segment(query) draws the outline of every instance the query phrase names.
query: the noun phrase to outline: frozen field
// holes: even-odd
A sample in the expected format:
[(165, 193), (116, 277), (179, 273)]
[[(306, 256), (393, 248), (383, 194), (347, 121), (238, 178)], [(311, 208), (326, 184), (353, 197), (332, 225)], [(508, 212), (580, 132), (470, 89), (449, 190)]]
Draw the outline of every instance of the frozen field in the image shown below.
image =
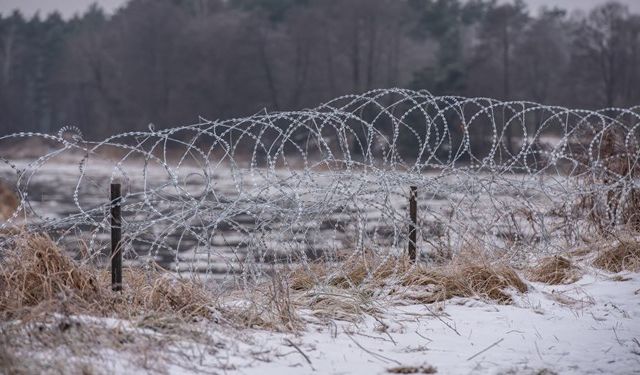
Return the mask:
[[(256, 114), (245, 118), (210, 121), (174, 128), (117, 134), (100, 141), (86, 141), (78, 129), (66, 126), (56, 135), (23, 133), (0, 138), (6, 144), (25, 140), (2, 150), (0, 178), (18, 193), (21, 205), (9, 219), (0, 222), (0, 242), (9, 266), (0, 268), (0, 286), (13, 286), (0, 295), (3, 316), (0, 354), (31, 370), (86, 373), (371, 374), (399, 373), (484, 374), (640, 374), (640, 182), (638, 119), (636, 109), (574, 110), (525, 102), (502, 102), (484, 98), (435, 97), (426, 92), (392, 89), (341, 97), (310, 110)], [(122, 183), (124, 290), (112, 292), (107, 266), (110, 248), (110, 184)], [(417, 260), (407, 256), (410, 239), (409, 190), (417, 188)]]
[[(455, 299), (442, 304), (399, 306), (384, 309), (380, 317), (367, 317), (355, 324), (337, 322), (328, 326), (311, 326), (299, 335), (284, 335), (256, 332), (242, 334), (245, 344), (232, 348), (229, 354), (244, 347), (244, 351), (229, 357), (235, 370), (229, 373), (250, 374), (290, 374), (311, 373), (334, 374), (377, 374), (394, 373), (419, 373), (433, 366), (439, 374), (635, 374), (640, 372), (640, 274), (625, 275), (626, 282), (613, 281), (605, 275), (587, 275), (573, 285), (551, 287), (537, 283), (532, 284), (532, 291), (516, 298), (515, 306), (503, 306), (472, 299)], [(298, 352), (296, 345), (309, 359)]]
[[(320, 320), (309, 310), (301, 309), (300, 314), (306, 322), (305, 328), (292, 334), (254, 329), (237, 330), (224, 325), (195, 325), (190, 328), (199, 338), (165, 327), (161, 328), (122, 320), (72, 316), (59, 318), (69, 329), (62, 334), (68, 341), (63, 347), (44, 349), (24, 355), (42, 363), (48, 363), (52, 369), (84, 368), (98, 373), (237, 374), (461, 374), (639, 374), (640, 367), (640, 274), (625, 273), (614, 277), (591, 269), (579, 280), (571, 285), (555, 286), (529, 282), (530, 291), (522, 295), (513, 292), (514, 305), (501, 305), (474, 298), (457, 298), (441, 303), (425, 305), (406, 304), (392, 299), (375, 300), (376, 313), (363, 315), (354, 321)], [(85, 331), (100, 335), (133, 338), (116, 346), (76, 348), (72, 340)]]
[[(446, 173), (430, 172), (406, 174), (381, 170), (322, 171), (296, 170), (236, 169), (227, 165), (206, 169), (184, 165), (174, 171), (163, 167), (131, 162), (115, 165), (100, 161), (78, 165), (77, 160), (64, 163), (58, 160), (44, 164), (31, 175), (25, 173), (19, 182), (28, 198), (26, 224), (51, 226), (66, 244), (80, 239), (90, 247), (95, 255), (107, 254), (109, 248), (108, 201), (110, 181), (117, 180), (123, 183), (125, 199), (123, 203), (125, 254), (132, 264), (141, 264), (152, 259), (165, 268), (180, 272), (195, 272), (214, 276), (219, 279), (254, 268), (258, 270), (281, 264), (293, 264), (321, 259), (342, 259), (365, 249), (379, 253), (399, 253), (406, 249), (409, 226), (408, 201), (410, 184), (418, 187), (418, 248), (420, 256), (426, 259), (438, 255), (444, 247), (456, 251), (471, 243), (489, 247), (516, 262), (526, 262), (537, 257), (561, 252), (589, 233), (582, 220), (574, 220), (569, 216), (576, 215), (572, 206), (580, 197), (579, 180), (555, 175), (506, 174), (502, 176), (457, 170)], [(0, 172), (0, 177), (12, 183), (16, 181), (15, 171), (5, 166)], [(14, 161), (18, 169), (29, 169), (27, 162)], [(23, 216), (12, 219), (16, 223), (23, 223)]]

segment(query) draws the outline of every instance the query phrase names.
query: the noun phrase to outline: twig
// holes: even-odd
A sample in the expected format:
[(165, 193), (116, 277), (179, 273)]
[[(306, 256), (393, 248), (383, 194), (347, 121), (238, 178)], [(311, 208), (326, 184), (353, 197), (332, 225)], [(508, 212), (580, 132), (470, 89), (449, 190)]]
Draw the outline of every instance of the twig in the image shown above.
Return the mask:
[(511, 330), (507, 332), (506, 333), (506, 334), (515, 333), (525, 334), (523, 333), (525, 332), (517, 330), (513, 329), (515, 330)]
[(372, 316), (383, 328), (384, 329), (380, 331), (385, 334), (386, 334), (394, 345), (397, 345), (397, 343), (393, 338), (388, 332), (386, 329), (388, 326), (380, 319), (374, 315), (369, 315)]
[(467, 361), (469, 361), (483, 353), (494, 347), (500, 343), (505, 339), (503, 338), (500, 339), (489, 346), (481, 351), (468, 358)]
[(352, 337), (347, 331), (343, 329), (343, 332), (361, 349), (375, 358), (380, 359), (378, 360), (393, 362), (399, 366), (403, 365), (400, 362), (371, 351), (365, 348)]
[(283, 340), (285, 341), (291, 346), (297, 350), (304, 358), (313, 370), (315, 371), (315, 370), (309, 357), (294, 343), (290, 340), (290, 339), (286, 338)]
[(433, 341), (434, 340), (432, 340), (421, 334), (416, 330), (415, 333), (420, 337), (426, 340), (430, 343)]
[(457, 330), (456, 328), (452, 326), (441, 318), (438, 314), (434, 313), (429, 307), (429, 306), (425, 304), (425, 307), (432, 315), (433, 316), (439, 320), (449, 328), (455, 332), (458, 336), (462, 336), (461, 335)]
[(541, 361), (544, 361), (542, 357), (541, 353), (537, 344), (537, 341), (534, 341), (534, 344), (538, 355)]
[[(640, 341), (638, 341), (638, 339), (634, 337), (632, 340), (639, 348), (640, 346)], [(640, 351), (635, 349), (632, 349), (631, 352), (632, 354), (639, 355), (640, 357)]]
[(612, 329), (614, 333), (616, 339), (619, 344), (619, 345), (624, 346), (623, 344), (619, 338), (617, 334), (617, 332), (615, 327), (616, 326), (612, 327)]
[(358, 333), (356, 332), (357, 335), (360, 336), (376, 340), (380, 340), (386, 342), (390, 342), (395, 344), (394, 342), (384, 337), (379, 336), (375, 336), (362, 333)]

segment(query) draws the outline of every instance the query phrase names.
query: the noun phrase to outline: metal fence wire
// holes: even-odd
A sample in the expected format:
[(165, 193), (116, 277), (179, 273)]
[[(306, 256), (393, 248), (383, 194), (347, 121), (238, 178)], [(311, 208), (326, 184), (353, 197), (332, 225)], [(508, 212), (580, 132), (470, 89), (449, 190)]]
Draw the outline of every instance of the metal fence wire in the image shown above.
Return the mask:
[[(454, 254), (470, 246), (480, 247), (514, 262), (526, 262), (535, 257), (562, 252), (594, 233), (608, 233), (618, 228), (640, 226), (638, 180), (640, 108), (609, 108), (598, 111), (578, 110), (527, 102), (431, 95), (424, 91), (389, 89), (339, 97), (313, 109), (270, 113), (265, 111), (248, 117), (212, 121), (201, 119), (197, 124), (166, 129), (117, 134), (100, 141), (85, 140), (77, 128), (65, 127), (57, 135), (24, 133), (0, 137), (4, 150), (1, 177), (15, 186), (21, 207), (0, 224), (2, 234), (17, 227), (26, 232), (49, 232), (59, 243), (84, 243), (93, 258), (109, 253), (109, 185), (117, 181), (123, 184), (122, 227), (125, 262), (144, 265), (152, 261), (178, 272), (197, 272), (220, 281), (236, 283), (258, 278), (276, 267), (314, 262), (343, 260), (369, 252), (383, 257), (406, 252), (410, 226), (408, 203), (410, 186), (417, 186), (418, 203), (417, 252), (420, 261), (433, 261), (438, 256)], [(20, 157), (7, 145), (39, 145), (37, 157)], [(10, 246), (11, 236), (3, 234), (0, 246)]]

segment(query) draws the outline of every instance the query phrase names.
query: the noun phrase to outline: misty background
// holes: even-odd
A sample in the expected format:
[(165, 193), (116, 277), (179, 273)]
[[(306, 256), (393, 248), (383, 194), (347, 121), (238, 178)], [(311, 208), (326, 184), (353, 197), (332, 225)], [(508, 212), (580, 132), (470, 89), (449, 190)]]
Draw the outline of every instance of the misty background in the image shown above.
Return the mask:
[(24, 131), (54, 132), (63, 126), (78, 126), (88, 138), (102, 137), (119, 132), (147, 129), (151, 122), (158, 128), (196, 123), (199, 116), (212, 119), (249, 115), (262, 110), (279, 111), (312, 107), (337, 96), (386, 87), (425, 89), (437, 95), (485, 96), (500, 99), (520, 99), (579, 108), (629, 107), (640, 104), (640, 15), (637, 3), (609, 2), (587, 8), (587, 2), (556, 2), (567, 6), (538, 7), (555, 1), (417, 0), (160, 0), (102, 1), (73, 16), (84, 1), (70, 1), (53, 13), (31, 1), (20, 2), (22, 11), (12, 11), (16, 2), (5, 0), (0, 5), (0, 134)]

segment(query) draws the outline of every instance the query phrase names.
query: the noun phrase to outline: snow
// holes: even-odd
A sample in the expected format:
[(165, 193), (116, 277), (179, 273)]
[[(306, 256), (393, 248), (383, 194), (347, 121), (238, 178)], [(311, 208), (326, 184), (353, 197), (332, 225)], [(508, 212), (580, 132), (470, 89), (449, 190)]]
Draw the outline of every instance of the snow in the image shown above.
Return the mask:
[[(395, 306), (386, 307), (380, 317), (367, 316), (357, 323), (334, 321), (322, 324), (309, 324), (302, 333), (278, 333), (256, 330), (215, 329), (210, 332), (216, 345), (214, 351), (191, 343), (174, 344), (173, 352), (191, 353), (193, 359), (185, 362), (183, 355), (176, 355), (177, 361), (164, 370), (172, 374), (189, 374), (207, 369), (229, 374), (263, 375), (267, 374), (387, 374), (390, 369), (433, 366), (442, 374), (640, 374), (640, 274), (618, 275), (617, 279), (593, 272), (572, 285), (554, 286), (531, 282), (528, 294), (514, 295), (515, 305), (501, 305), (477, 299), (461, 298), (450, 300), (443, 304)], [(133, 372), (121, 363), (114, 363), (110, 367)]]
[[(254, 346), (271, 350), (270, 361), (238, 369), (239, 374), (295, 374), (315, 372), (321, 374), (385, 374), (388, 369), (401, 366), (433, 366), (442, 374), (506, 374), (537, 373), (544, 369), (561, 374), (640, 374), (640, 343), (633, 340), (640, 340), (640, 274), (626, 276), (632, 279), (625, 281), (614, 281), (603, 276), (586, 276), (576, 284), (565, 286), (551, 286), (534, 283), (530, 292), (517, 298), (515, 306), (503, 306), (472, 299), (458, 299), (449, 301), (443, 306), (414, 305), (389, 309), (383, 318), (377, 320), (370, 316), (358, 324), (338, 323), (327, 328), (311, 328), (300, 336), (255, 332)], [(310, 363), (286, 340), (293, 342), (309, 359)]]
[[(239, 330), (220, 325), (201, 327), (212, 339), (206, 344), (173, 337), (164, 355), (168, 373), (185, 374), (200, 372), (219, 372), (231, 374), (384, 374), (394, 367), (436, 367), (439, 374), (544, 374), (543, 370), (560, 374), (640, 374), (640, 274), (623, 274), (617, 279), (589, 268), (587, 274), (574, 284), (559, 286), (531, 283), (529, 293), (513, 296), (515, 304), (507, 306), (477, 299), (459, 298), (436, 305), (402, 305), (379, 301), (380, 316), (366, 316), (356, 323), (340, 321), (310, 323), (302, 333), (276, 333), (250, 329)], [(112, 373), (146, 373), (145, 367), (137, 365), (141, 360), (121, 350), (103, 349), (100, 357), (111, 362), (101, 363)], [(454, 188), (467, 185), (455, 180), (455, 175), (452, 181), (442, 180), (438, 186), (446, 197), (428, 202), (433, 212), (447, 207), (447, 201), (456, 202), (469, 194)], [(107, 329), (116, 327), (142, 335), (155, 335), (154, 331), (138, 328), (125, 321), (80, 317), (84, 323), (100, 325)], [(210, 263), (208, 254), (185, 253), (179, 260), (222, 270), (229, 267), (221, 249), (217, 264)], [(46, 181), (74, 180), (78, 173), (78, 164), (61, 165), (41, 177)], [(480, 220), (488, 202), (477, 200), (471, 210), (461, 210), (462, 220)], [(63, 218), (70, 207), (50, 201), (33, 203), (48, 206), (41, 209)], [(229, 173), (216, 171), (221, 190), (230, 194), (236, 188)], [(86, 198), (97, 205), (106, 194), (103, 186), (97, 182), (92, 186), (94, 196)], [(212, 237), (212, 244), (221, 246), (239, 241), (244, 237), (227, 233), (223, 241)], [(157, 167), (148, 169), (153, 178), (161, 182), (167, 172)], [(508, 190), (501, 194), (502, 207), (515, 207)], [(404, 205), (404, 196), (392, 195), (395, 206)], [(133, 176), (140, 169), (132, 164), (123, 165)], [(565, 181), (550, 179), (551, 186), (561, 187)], [(334, 215), (335, 219), (348, 220), (351, 216)], [(104, 181), (105, 174), (96, 174), (96, 181)], [(281, 243), (273, 242), (270, 247), (283, 247)], [(185, 174), (198, 171), (185, 168)], [(309, 319), (311, 314), (303, 311), (302, 315)], [(340, 247), (338, 242), (329, 247)]]
[[(592, 269), (575, 284), (557, 286), (531, 282), (526, 294), (513, 293), (514, 305), (498, 305), (493, 302), (472, 298), (456, 298), (440, 304), (422, 305), (403, 305), (401, 300), (378, 302), (379, 316), (365, 316), (357, 322), (337, 321), (320, 322), (307, 311), (300, 314), (309, 322), (302, 332), (278, 333), (263, 330), (231, 328), (228, 324), (195, 323), (186, 331), (157, 329), (153, 326), (116, 319), (84, 316), (58, 317), (80, 323), (77, 327), (93, 327), (92, 332), (114, 331), (128, 339), (115, 346), (96, 347), (83, 356), (82, 351), (54, 348), (27, 354), (43, 362), (63, 357), (66, 364), (89, 364), (110, 373), (145, 374), (150, 372), (176, 374), (214, 373), (257, 375), (316, 374), (386, 374), (393, 369), (426, 368), (434, 367), (441, 374), (640, 374), (640, 273), (630, 273), (613, 275), (600, 273)], [(202, 334), (208, 339), (204, 340), (188, 332)]]

